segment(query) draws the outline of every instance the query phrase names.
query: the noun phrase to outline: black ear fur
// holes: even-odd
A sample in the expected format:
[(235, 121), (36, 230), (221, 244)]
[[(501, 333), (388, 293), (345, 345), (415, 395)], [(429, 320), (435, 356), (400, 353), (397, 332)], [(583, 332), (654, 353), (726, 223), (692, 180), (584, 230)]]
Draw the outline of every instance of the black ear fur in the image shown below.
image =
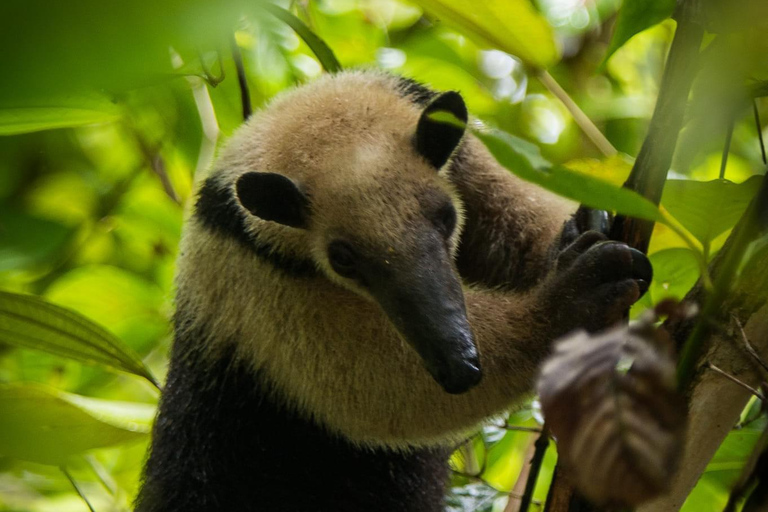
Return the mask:
[(307, 228), (309, 216), (309, 201), (307, 197), (292, 180), (280, 174), (272, 173), (249, 172), (241, 176), (236, 183), (236, 194), (241, 204), (254, 215), (264, 220), (273, 221), (287, 226), (299, 228)]
[[(418, 122), (415, 139), (415, 144), (417, 152), (427, 159), (432, 166), (439, 169), (446, 163), (458, 145), (464, 133), (468, 117), (468, 113), (463, 99), (458, 92), (450, 91), (441, 94), (428, 104), (422, 113)], [(456, 118), (452, 121), (440, 121), (431, 117), (438, 112), (446, 112)], [(457, 126), (458, 122), (462, 126)]]

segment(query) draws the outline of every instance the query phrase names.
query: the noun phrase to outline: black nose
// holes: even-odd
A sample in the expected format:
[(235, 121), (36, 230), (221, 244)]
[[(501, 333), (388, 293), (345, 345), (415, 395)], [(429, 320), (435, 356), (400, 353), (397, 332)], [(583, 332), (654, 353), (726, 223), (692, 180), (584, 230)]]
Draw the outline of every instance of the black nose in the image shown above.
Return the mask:
[(482, 379), (482, 372), (478, 358), (457, 361), (452, 364), (443, 365), (435, 371), (431, 373), (435, 379), (448, 394), (461, 394), (466, 392), (477, 385)]

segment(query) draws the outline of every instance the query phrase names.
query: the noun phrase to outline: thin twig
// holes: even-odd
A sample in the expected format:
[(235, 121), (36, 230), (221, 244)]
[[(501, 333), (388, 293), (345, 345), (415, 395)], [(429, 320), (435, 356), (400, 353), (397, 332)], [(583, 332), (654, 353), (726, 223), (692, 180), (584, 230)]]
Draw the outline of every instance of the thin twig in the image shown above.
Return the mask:
[(246, 120), (252, 115), (252, 109), (249, 90), (241, 53), (239, 46), (233, 33), (231, 37), (231, 51), (237, 72), (238, 82), (241, 94), (241, 101), (242, 105), (243, 119)]
[(766, 398), (764, 394), (758, 390), (752, 387), (730, 374), (724, 371), (710, 362), (708, 362), (706, 366), (709, 369), (717, 373), (738, 385), (748, 391), (762, 401), (766, 403)]
[(618, 154), (617, 150), (591, 120), (560, 85), (548, 71), (544, 70), (539, 70), (536, 75), (539, 80), (546, 89), (563, 103), (566, 108), (571, 114), (574, 120), (584, 133), (603, 155), (608, 157)]
[(91, 504), (81, 490), (73, 478), (63, 465), (59, 468), (69, 481), (72, 486), (78, 495), (83, 501), (91, 512), (95, 512), (95, 510)]
[(729, 154), (731, 145), (735, 119), (732, 117), (727, 127), (726, 138), (722, 154), (720, 172), (719, 177), (722, 181), (725, 177), (725, 173)]
[(760, 115), (756, 99), (753, 99), (753, 108), (756, 127), (761, 151), (762, 159), (764, 164), (768, 164), (768, 160), (766, 154), (766, 149), (764, 140), (763, 135), (763, 131), (761, 122)]
[(141, 150), (151, 169), (159, 178), (167, 196), (177, 204), (181, 206), (182, 202), (175, 190), (167, 172), (167, 168), (165, 162), (157, 148), (153, 149), (143, 136), (136, 130), (134, 134)]
[(739, 319), (733, 314), (733, 318), (740, 332), (742, 340), (744, 344), (747, 351), (762, 368), (768, 373), (768, 363), (765, 362), (755, 349), (750, 342), (742, 325)]
[(530, 463), (530, 469), (524, 492), (520, 502), (520, 512), (527, 512), (531, 503), (533, 495), (546, 451), (549, 445), (549, 435), (548, 430), (545, 424), (539, 437), (535, 443), (535, 451)]

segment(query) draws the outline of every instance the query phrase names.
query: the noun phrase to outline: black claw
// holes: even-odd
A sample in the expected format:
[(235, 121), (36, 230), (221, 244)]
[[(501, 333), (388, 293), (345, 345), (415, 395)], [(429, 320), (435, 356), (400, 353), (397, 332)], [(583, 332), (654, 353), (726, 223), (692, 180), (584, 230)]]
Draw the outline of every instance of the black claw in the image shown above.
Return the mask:
[(633, 248), (630, 248), (632, 256), (632, 277), (637, 280), (646, 282), (646, 290), (648, 283), (652, 282), (653, 274), (653, 270), (650, 262), (644, 253)]

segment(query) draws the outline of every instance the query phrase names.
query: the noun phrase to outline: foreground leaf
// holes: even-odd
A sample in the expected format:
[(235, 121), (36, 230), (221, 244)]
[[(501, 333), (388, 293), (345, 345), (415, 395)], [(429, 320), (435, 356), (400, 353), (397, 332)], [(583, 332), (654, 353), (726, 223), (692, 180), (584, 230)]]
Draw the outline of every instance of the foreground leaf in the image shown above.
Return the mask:
[(77, 313), (52, 304), (33, 296), (4, 292), (0, 292), (0, 341), (17, 346), (39, 350), (88, 363), (94, 363), (129, 372), (144, 377), (157, 386), (156, 381), (138, 356), (113, 335), (103, 328)]
[(502, 50), (516, 56), (533, 67), (546, 68), (557, 62), (560, 57), (551, 28), (545, 19), (536, 11), (528, 0), (489, 0), (481, 2), (467, 2), (463, 0), (413, 0), (416, 4), (481, 45)]
[(716, 237), (734, 226), (741, 217), (760, 186), (762, 176), (753, 176), (739, 185), (727, 180), (716, 180), (705, 182), (690, 180), (667, 180), (661, 202), (664, 207), (694, 236), (703, 244), (707, 245)]
[(558, 442), (558, 451), (578, 490), (595, 503), (632, 507), (649, 500), (668, 488), (680, 459), (685, 420), (685, 403), (675, 390), (675, 366), (668, 351), (671, 344), (668, 338), (662, 338), (652, 325), (656, 318), (644, 318), (633, 327), (620, 326), (598, 335), (590, 335), (582, 331), (567, 336), (558, 342), (554, 353), (544, 364), (538, 384), (538, 390), (547, 424)]
[(488, 133), (475, 133), (482, 140), (500, 164), (524, 180), (532, 182), (552, 192), (592, 208), (612, 211), (638, 218), (656, 221), (663, 221), (658, 209), (654, 204), (635, 192), (581, 172), (570, 170), (561, 166), (544, 167), (536, 166), (519, 149), (519, 139), (501, 131), (495, 131)]
[(605, 58), (606, 61), (633, 36), (646, 29), (664, 20), (672, 15), (676, 4), (675, 0), (625, 0), (619, 12), (610, 45)]
[(32, 107), (0, 107), (0, 135), (13, 135), (45, 130), (80, 126), (114, 121), (120, 116), (113, 110), (101, 110), (63, 106), (34, 106)]
[(149, 430), (144, 419), (151, 406), (131, 404), (145, 409), (136, 422), (124, 414), (122, 424), (117, 423), (113, 409), (112, 422), (106, 414), (98, 417), (77, 403), (80, 399), (93, 405), (94, 400), (66, 394), (36, 386), (0, 385), (0, 455), (46, 464), (59, 465), (65, 463), (67, 458), (91, 449), (115, 445), (139, 439), (148, 434)]

